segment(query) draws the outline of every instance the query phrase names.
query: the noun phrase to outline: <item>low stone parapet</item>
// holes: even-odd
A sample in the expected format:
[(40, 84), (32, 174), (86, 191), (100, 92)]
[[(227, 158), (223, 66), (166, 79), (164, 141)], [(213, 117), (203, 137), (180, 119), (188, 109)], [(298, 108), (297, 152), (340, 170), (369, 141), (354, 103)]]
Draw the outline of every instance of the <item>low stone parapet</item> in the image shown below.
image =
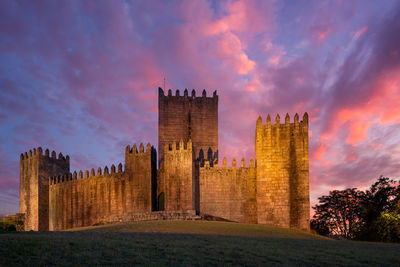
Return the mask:
[(136, 213), (126, 214), (123, 216), (114, 216), (101, 219), (99, 225), (105, 224), (109, 224), (121, 222), (136, 222), (140, 221), (163, 220), (202, 220), (201, 216), (196, 215), (196, 210), (186, 210), (184, 211), (160, 211), (141, 213)]

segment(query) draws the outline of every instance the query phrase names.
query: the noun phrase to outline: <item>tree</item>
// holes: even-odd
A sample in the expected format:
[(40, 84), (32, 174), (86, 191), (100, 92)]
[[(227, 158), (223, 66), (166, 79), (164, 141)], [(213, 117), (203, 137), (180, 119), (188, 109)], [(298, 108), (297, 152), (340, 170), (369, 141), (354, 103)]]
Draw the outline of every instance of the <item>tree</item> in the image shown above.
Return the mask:
[(323, 222), (321, 221), (317, 218), (312, 218), (310, 222), (310, 228), (316, 232), (316, 233), (320, 235), (327, 236), (330, 234), (330, 230), (328, 226)]
[(398, 213), (396, 207), (400, 200), (400, 188), (397, 182), (387, 177), (380, 176), (377, 181), (371, 186), (369, 190), (366, 190), (364, 197), (361, 204), (362, 206), (360, 217), (361, 225), (359, 233), (357, 235), (357, 239), (373, 241), (390, 241), (390, 231), (396, 231), (396, 212)]
[(392, 207), (397, 200), (398, 196), (397, 196), (398, 189), (395, 181), (391, 179), (386, 177), (380, 176), (377, 181), (371, 186), (369, 190), (366, 190), (364, 198), (362, 202), (363, 208), (361, 216), (366, 223), (369, 223), (379, 217), (382, 212), (386, 212)]
[(349, 239), (353, 238), (359, 229), (361, 206), (361, 202), (365, 193), (355, 188), (330, 191), (328, 196), (319, 197), (319, 204), (313, 207), (315, 210), (315, 214), (312, 220), (312, 225), (317, 226), (318, 227), (317, 231), (325, 231), (328, 229), (331, 236)]
[(372, 184), (370, 188), (364, 192), (355, 188), (331, 191), (328, 196), (323, 196), (319, 198), (319, 204), (313, 207), (316, 213), (311, 221), (311, 228), (315, 230), (320, 234), (339, 238), (354, 239), (374, 241), (400, 242), (400, 187), (398, 182), (386, 177), (380, 176), (376, 182)]
[(384, 212), (378, 217), (376, 221), (374, 221), (373, 225), (376, 230), (376, 241), (395, 242), (400, 242), (400, 201), (397, 201), (397, 203), (394, 207), (392, 211), (388, 212)]

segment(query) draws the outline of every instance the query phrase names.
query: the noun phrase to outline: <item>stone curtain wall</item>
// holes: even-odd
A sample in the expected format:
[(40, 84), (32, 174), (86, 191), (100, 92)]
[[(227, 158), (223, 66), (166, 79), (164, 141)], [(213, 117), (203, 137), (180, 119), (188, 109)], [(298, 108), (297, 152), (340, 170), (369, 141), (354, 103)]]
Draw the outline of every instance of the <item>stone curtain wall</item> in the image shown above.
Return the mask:
[(236, 160), (233, 158), (232, 167), (227, 167), (225, 158), (221, 167), (216, 164), (211, 168), (208, 161), (205, 162), (205, 166), (200, 168), (199, 174), (200, 192), (200, 213), (214, 216), (237, 222), (246, 223), (257, 223), (256, 179), (256, 171), (254, 167), (254, 161), (250, 159), (249, 167), (245, 167), (245, 159), (241, 160), (240, 167), (236, 167)]
[(117, 170), (113, 164), (110, 171), (106, 166), (103, 171), (99, 168), (96, 175), (95, 170), (82, 172), (50, 178), (50, 190), (49, 197), (50, 201), (49, 212), (49, 230), (58, 230), (93, 225), (116, 218), (122, 217), (127, 214), (151, 212), (153, 203), (152, 198), (152, 182), (156, 181), (153, 175), (156, 163), (155, 150), (148, 144), (145, 152), (142, 143), (137, 153), (135, 144), (132, 150), (128, 146), (126, 150), (126, 166), (124, 172), (120, 163)]
[(56, 158), (56, 152), (52, 151), (51, 156), (49, 151), (47, 148), (44, 155), (41, 147), (37, 149), (34, 149), (25, 154), (21, 154), (20, 161), (20, 212), (25, 214), (25, 230), (27, 231), (31, 230), (40, 231), (49, 230), (49, 224), (48, 210), (49, 206), (49, 176), (62, 175), (69, 173), (69, 156), (64, 157), (61, 153)]
[(186, 145), (181, 140), (178, 144), (174, 143), (175, 144), (166, 145), (164, 149), (164, 160), (161, 164), (158, 178), (160, 181), (159, 195), (164, 194), (164, 210), (168, 211), (189, 210), (195, 210), (195, 197), (194, 199), (196, 185), (194, 177), (194, 165), (192, 143), (189, 141)]
[(93, 168), (89, 176), (89, 171), (85, 171), (84, 175), (81, 170), (78, 176), (76, 172), (72, 175), (53, 177), (50, 180), (50, 192), (49, 197), (50, 201), (49, 212), (49, 230), (60, 230), (77, 227), (88, 226), (98, 223), (102, 219), (108, 217), (117, 216), (127, 211), (128, 203), (131, 199), (129, 194), (130, 182), (128, 176), (122, 170), (122, 164), (120, 164), (117, 173), (114, 164), (111, 168), (110, 174), (106, 166), (102, 175), (100, 168), (96, 176)]
[(212, 97), (207, 97), (204, 89), (201, 97), (196, 97), (194, 89), (189, 97), (187, 88), (181, 97), (178, 89), (173, 97), (171, 89), (165, 97), (163, 89), (159, 88), (159, 97), (158, 101), (159, 109), (159, 161), (163, 159), (164, 153), (163, 149), (165, 145), (175, 143), (181, 140), (186, 143), (191, 140), (193, 144), (193, 152), (198, 156), (201, 148), (206, 156), (209, 149), (213, 151), (213, 157), (217, 157), (218, 145), (218, 97), (215, 90)]
[(271, 124), (270, 116), (268, 114), (266, 125), (262, 124), (261, 116), (257, 121), (255, 142), (257, 173), (257, 203), (258, 223), (263, 224), (268, 224), (283, 227), (300, 228), (298, 229), (309, 230), (309, 192), (308, 141), (308, 116), (306, 112), (303, 117), (303, 121), (299, 122), (299, 116), (295, 114), (294, 123), (290, 123), (289, 115), (286, 115), (284, 124), (280, 124), (280, 118), (278, 114), (275, 120), (275, 124)]

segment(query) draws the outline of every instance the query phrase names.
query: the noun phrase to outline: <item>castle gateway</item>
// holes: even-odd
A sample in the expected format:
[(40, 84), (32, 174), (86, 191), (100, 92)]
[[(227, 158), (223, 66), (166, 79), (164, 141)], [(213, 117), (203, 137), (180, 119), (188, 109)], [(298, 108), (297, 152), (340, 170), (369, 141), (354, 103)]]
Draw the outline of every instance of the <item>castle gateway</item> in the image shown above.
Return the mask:
[(178, 89), (175, 95), (169, 90), (167, 96), (159, 87), (159, 146), (158, 157), (154, 148), (149, 144), (130, 147), (126, 147), (124, 164), (87, 171), (70, 173), (69, 156), (57, 155), (39, 147), (21, 155), (20, 164), (20, 212), (25, 214), (25, 230), (59, 230), (111, 222), (154, 219), (159, 219), (172, 214), (181, 219), (191, 215), (237, 222), (265, 224), (282, 227), (309, 230), (309, 191), (308, 116), (306, 112), (300, 122), (297, 113), (292, 123), (288, 114), (281, 124), (279, 114), (272, 123), (269, 114), (264, 124), (259, 116), (255, 126), (255, 161), (251, 158), (247, 164), (244, 158), (238, 163), (234, 158), (229, 167), (225, 159), (220, 160), (218, 156), (218, 97), (215, 91), (209, 98), (204, 90), (201, 96), (196, 97), (194, 89), (189, 96), (187, 89), (181, 96)]

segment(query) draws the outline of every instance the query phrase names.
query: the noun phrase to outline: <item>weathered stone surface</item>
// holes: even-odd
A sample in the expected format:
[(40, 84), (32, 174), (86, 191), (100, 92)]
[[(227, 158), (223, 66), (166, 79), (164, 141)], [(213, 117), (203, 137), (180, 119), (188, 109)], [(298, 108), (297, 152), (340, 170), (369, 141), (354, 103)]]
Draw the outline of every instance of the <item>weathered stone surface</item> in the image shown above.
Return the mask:
[(56, 230), (114, 222), (156, 219), (188, 219), (211, 218), (215, 220), (226, 220), (247, 223), (256, 223), (309, 230), (309, 191), (308, 116), (306, 112), (300, 122), (297, 114), (291, 124), (289, 115), (285, 115), (285, 123), (281, 124), (279, 114), (272, 125), (269, 114), (264, 126), (261, 117), (256, 121), (255, 149), (255, 163), (251, 158), (248, 168), (244, 159), (240, 160), (233, 159), (229, 168), (225, 159), (218, 165), (218, 97), (215, 92), (212, 97), (207, 97), (204, 90), (201, 97), (189, 96), (186, 89), (182, 97), (178, 92), (174, 97), (169, 90), (167, 97), (160, 88), (159, 93), (159, 150), (160, 169), (157, 171), (157, 157), (155, 149), (151, 145), (127, 146), (125, 152), (125, 165), (114, 166), (89, 170), (69, 173), (69, 157), (47, 151), (43, 154), (41, 147), (21, 155), (20, 166), (20, 212), (25, 214), (25, 230)]
[(219, 167), (214, 165), (213, 167), (207, 166), (201, 167), (199, 172), (200, 180), (200, 213), (222, 218), (232, 221), (246, 223), (257, 223), (256, 181), (256, 172), (254, 166), (250, 167)]
[(36, 149), (24, 155), (21, 155), (20, 164), (20, 213), (25, 213), (25, 230), (27, 231), (31, 230), (38, 231), (48, 230), (49, 224), (48, 210), (49, 208), (49, 176), (62, 175), (69, 173), (69, 157), (65, 158), (60, 154), (59, 158), (56, 158), (56, 154), (53, 150), (51, 158), (47, 149), (44, 155), (43, 154), (42, 148)]
[(72, 179), (74, 175), (65, 175), (57, 179), (50, 178), (49, 195), (50, 202), (49, 209), (49, 230), (58, 230), (76, 227), (95, 225), (109, 218), (120, 217), (130, 213), (145, 213), (153, 210), (155, 200), (153, 192), (155, 185), (155, 177), (156, 156), (154, 148), (148, 145), (146, 151), (136, 152), (136, 150), (127, 148), (125, 156), (125, 170), (122, 170), (122, 164), (117, 173), (113, 167), (110, 174), (105, 170), (103, 174), (100, 167), (97, 173), (99, 174), (84, 178)]
[(159, 173), (159, 178), (162, 182), (159, 189), (159, 195), (164, 194), (164, 210), (168, 211), (183, 210), (195, 210), (195, 197), (194, 193), (196, 185), (195, 178), (193, 174), (195, 168), (193, 154), (192, 144), (190, 141), (185, 144), (181, 141), (178, 145), (174, 144), (171, 145), (171, 150), (167, 144), (164, 149), (164, 159), (161, 165)]
[(111, 224), (121, 222), (136, 222), (140, 221), (159, 220), (198, 220), (203, 219), (197, 215), (195, 210), (179, 210), (177, 211), (159, 211), (139, 213), (127, 213), (121, 216), (117, 216), (109, 217), (100, 220), (99, 224)]
[(165, 97), (163, 90), (159, 87), (159, 96), (158, 100), (159, 110), (159, 161), (163, 160), (164, 152), (163, 148), (167, 144), (178, 143), (181, 139), (185, 143), (191, 140), (193, 144), (193, 150), (195, 155), (199, 155), (200, 149), (206, 154), (210, 147), (213, 153), (213, 157), (217, 156), (218, 150), (218, 97), (215, 91), (212, 97), (207, 97), (204, 90), (202, 97), (196, 97), (192, 92), (192, 96), (185, 94), (181, 97), (178, 92), (174, 97), (169, 93)]
[(306, 112), (302, 121), (299, 123), (297, 113), (293, 124), (289, 122), (289, 117), (286, 115), (285, 124), (280, 124), (279, 114), (276, 118), (276, 123), (272, 124), (268, 114), (266, 126), (262, 124), (261, 117), (257, 121), (256, 127), (255, 146), (257, 173), (257, 203), (258, 223), (274, 225), (282, 227), (289, 227), (307, 230), (309, 229), (309, 191), (308, 138), (308, 116)]

